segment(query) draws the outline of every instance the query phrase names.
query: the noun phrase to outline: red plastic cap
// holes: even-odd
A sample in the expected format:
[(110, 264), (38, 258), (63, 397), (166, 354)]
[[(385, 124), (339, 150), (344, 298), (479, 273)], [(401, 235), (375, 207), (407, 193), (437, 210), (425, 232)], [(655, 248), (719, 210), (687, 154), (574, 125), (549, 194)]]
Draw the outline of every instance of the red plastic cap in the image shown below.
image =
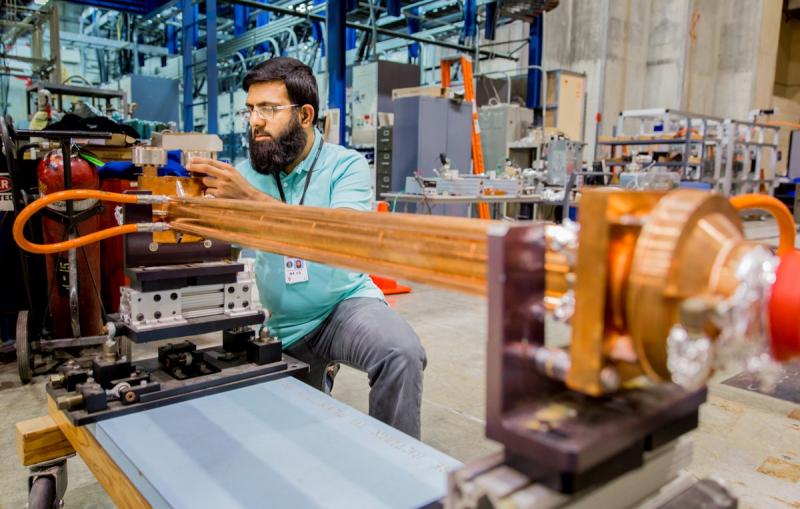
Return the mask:
[(785, 361), (795, 357), (800, 357), (800, 251), (795, 250), (782, 256), (776, 275), (776, 281), (772, 289), (769, 304), (769, 312), (772, 356), (779, 361)]

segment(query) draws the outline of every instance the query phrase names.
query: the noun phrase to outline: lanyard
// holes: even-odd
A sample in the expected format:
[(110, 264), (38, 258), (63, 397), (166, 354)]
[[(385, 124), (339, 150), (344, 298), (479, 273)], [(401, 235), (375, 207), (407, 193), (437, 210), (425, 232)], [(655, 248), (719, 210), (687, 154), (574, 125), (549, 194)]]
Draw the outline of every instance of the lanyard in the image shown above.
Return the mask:
[[(304, 186), (303, 193), (299, 202), (299, 205), (303, 205), (313, 172), (317, 161), (321, 152), (324, 140), (320, 140), (320, 144), (313, 159), (310, 167), (308, 171)], [(273, 174), (282, 202), (287, 203), (282, 184), (278, 172), (273, 173)]]

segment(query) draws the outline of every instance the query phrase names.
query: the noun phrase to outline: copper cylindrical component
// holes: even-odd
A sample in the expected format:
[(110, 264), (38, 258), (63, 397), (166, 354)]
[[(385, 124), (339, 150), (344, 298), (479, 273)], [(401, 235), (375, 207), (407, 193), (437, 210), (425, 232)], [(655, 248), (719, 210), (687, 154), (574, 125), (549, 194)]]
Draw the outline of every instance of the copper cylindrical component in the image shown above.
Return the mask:
[[(174, 231), (235, 243), (271, 252), (366, 272), (374, 272), (482, 295), (486, 293), (487, 243), (489, 230), (496, 222), (471, 220), (464, 218), (422, 216), (407, 214), (370, 214), (355, 210), (289, 206), (278, 202), (249, 202), (237, 200), (186, 198), (175, 198), (167, 207), (167, 219)], [(547, 297), (558, 297), (568, 290), (570, 268), (565, 254), (549, 250), (545, 259)]]
[(485, 294), (486, 284), (488, 230), (493, 223), (473, 221), (465, 218), (434, 218), (403, 214), (370, 214), (354, 210), (288, 206), (280, 203), (259, 203), (217, 199), (213, 200), (185, 198), (174, 200), (168, 207), (168, 219), (173, 230), (248, 246), (266, 251), (367, 272), (375, 272), (478, 294)]

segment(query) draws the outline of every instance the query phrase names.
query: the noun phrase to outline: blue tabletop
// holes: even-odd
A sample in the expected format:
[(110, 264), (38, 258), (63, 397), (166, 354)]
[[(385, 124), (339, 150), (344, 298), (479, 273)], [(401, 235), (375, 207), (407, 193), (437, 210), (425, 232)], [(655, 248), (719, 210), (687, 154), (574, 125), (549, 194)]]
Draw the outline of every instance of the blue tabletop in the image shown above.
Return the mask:
[(153, 507), (184, 508), (337, 507), (360, 508), (406, 508), (423, 506), (445, 496), (447, 471), (460, 466), (458, 461), (292, 378), (286, 378), (111, 419), (87, 426), (98, 441)]

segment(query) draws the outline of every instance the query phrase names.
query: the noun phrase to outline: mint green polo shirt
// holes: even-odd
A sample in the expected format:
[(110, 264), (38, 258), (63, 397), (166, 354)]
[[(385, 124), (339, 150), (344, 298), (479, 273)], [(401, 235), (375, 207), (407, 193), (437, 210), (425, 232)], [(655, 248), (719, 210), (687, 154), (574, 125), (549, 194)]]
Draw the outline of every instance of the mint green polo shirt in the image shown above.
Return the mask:
[[(271, 313), (267, 323), (271, 332), (282, 340), (285, 349), (316, 329), (341, 301), (356, 297), (369, 297), (383, 299), (383, 294), (367, 275), (312, 262), (307, 263), (309, 278), (306, 282), (286, 284), (284, 273), (284, 256), (258, 251), (256, 257), (256, 277), (262, 305)], [(368, 211), (371, 207), (372, 196), (369, 167), (365, 158), (357, 152), (338, 145), (324, 143), (313, 172), (304, 204), (311, 207), (344, 208)], [(309, 168), (323, 136), (316, 130), (314, 145), (306, 158), (298, 164), (290, 174), (281, 173), (281, 179), (287, 203), (297, 205), (301, 198)], [(237, 165), (237, 170), (257, 189), (278, 200), (280, 196), (273, 176), (260, 174), (252, 169), (251, 163), (247, 160)]]

